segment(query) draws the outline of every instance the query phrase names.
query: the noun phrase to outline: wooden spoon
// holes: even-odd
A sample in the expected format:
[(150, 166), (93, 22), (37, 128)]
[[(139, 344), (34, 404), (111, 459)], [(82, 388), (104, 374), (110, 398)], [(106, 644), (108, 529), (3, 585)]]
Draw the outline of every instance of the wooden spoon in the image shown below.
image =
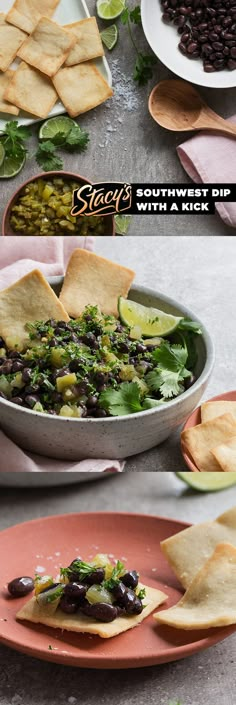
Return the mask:
[(190, 84), (184, 81), (178, 80), (165, 80), (156, 85), (150, 95), (149, 100), (149, 110), (154, 120), (161, 126), (173, 131), (206, 130), (213, 130), (236, 136), (236, 125), (230, 123), (216, 114), (208, 106), (194, 87)]

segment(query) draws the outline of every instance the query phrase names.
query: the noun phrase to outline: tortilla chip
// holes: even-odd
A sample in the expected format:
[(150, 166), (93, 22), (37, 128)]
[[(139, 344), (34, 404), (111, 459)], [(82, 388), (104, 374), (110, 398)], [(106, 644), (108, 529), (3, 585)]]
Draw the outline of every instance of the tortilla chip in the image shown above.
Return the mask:
[(57, 101), (58, 97), (50, 79), (35, 69), (22, 62), (19, 67), (14, 73), (12, 79), (4, 93), (4, 100), (9, 101), (14, 104), (15, 104), (21, 109), (31, 114), (41, 118), (46, 118)]
[(6, 21), (29, 34), (34, 30), (39, 20), (42, 16), (51, 17), (61, 0), (15, 0), (14, 4), (6, 16)]
[(76, 249), (71, 256), (68, 265), (62, 289), (60, 295), (60, 300), (70, 316), (75, 318), (79, 317), (87, 305), (97, 305), (100, 309), (102, 313), (111, 315), (118, 316), (118, 296), (127, 297), (128, 292), (135, 275), (133, 271), (129, 269), (114, 263), (93, 253), (80, 249)]
[(6, 71), (9, 67), (15, 58), (20, 47), (24, 41), (26, 37), (26, 33), (19, 29), (13, 26), (8, 24), (5, 19), (6, 17), (5, 13), (0, 13), (0, 71)]
[(104, 51), (96, 19), (95, 17), (90, 17), (71, 24), (65, 25), (65, 28), (72, 31), (77, 38), (77, 41), (74, 47), (70, 52), (65, 62), (65, 66), (72, 66), (79, 63), (99, 57), (104, 55)]
[(146, 586), (142, 586), (146, 589), (145, 604), (146, 605), (141, 614), (136, 616), (118, 617), (114, 622), (104, 623), (94, 620), (82, 614), (75, 615), (67, 615), (58, 608), (53, 615), (49, 615), (43, 614), (34, 597), (28, 602), (24, 606), (17, 614), (17, 619), (43, 624), (51, 627), (73, 632), (82, 633), (88, 633), (98, 635), (103, 638), (111, 638), (136, 626), (142, 622), (149, 614), (167, 599), (167, 596), (159, 590)]
[(38, 321), (46, 321), (51, 318), (67, 322), (69, 318), (64, 308), (40, 271), (36, 269), (31, 272), (12, 285), (8, 288), (0, 291), (0, 335), (6, 342), (9, 347), (15, 347), (15, 340), (21, 347), (28, 338), (28, 334), (25, 328), (26, 323)]
[(12, 104), (7, 102), (3, 97), (8, 86), (14, 74), (14, 72), (9, 69), (4, 73), (0, 73), (0, 112), (16, 115), (20, 114), (19, 113), (19, 108)]
[(60, 68), (69, 54), (71, 49), (76, 44), (76, 37), (70, 32), (46, 17), (42, 17), (31, 35), (24, 42), (18, 52), (18, 56), (27, 63), (40, 71), (50, 77), (54, 76)]
[(224, 414), (231, 413), (236, 419), (236, 401), (226, 401), (218, 401), (206, 402), (201, 405), (201, 421), (206, 422)]
[(226, 543), (222, 543), (217, 546), (213, 554), (198, 573), (185, 594), (176, 605), (168, 609), (155, 614), (154, 617), (159, 624), (166, 624), (172, 627), (187, 630), (206, 629), (234, 624), (236, 623), (236, 548)]
[(188, 528), (161, 542), (161, 548), (167, 559), (173, 571), (184, 588), (187, 589), (198, 572), (203, 566), (206, 561), (212, 554), (218, 544), (224, 542), (229, 543), (236, 547), (236, 507), (235, 507), (221, 515), (215, 520), (202, 523)]
[(181, 440), (184, 446), (191, 455), (197, 467), (201, 471), (221, 471), (222, 469), (217, 461), (213, 456), (211, 452), (212, 449), (236, 435), (236, 419), (230, 414), (224, 414), (216, 418), (183, 431), (181, 435)]
[(75, 66), (63, 68), (53, 77), (53, 82), (57, 92), (68, 113), (71, 117), (75, 117), (101, 104), (113, 95), (113, 91), (96, 67), (92, 62), (85, 62)]
[(216, 448), (211, 451), (214, 457), (219, 464), (221, 468), (225, 472), (236, 472), (236, 437), (230, 440), (226, 443), (216, 447)]

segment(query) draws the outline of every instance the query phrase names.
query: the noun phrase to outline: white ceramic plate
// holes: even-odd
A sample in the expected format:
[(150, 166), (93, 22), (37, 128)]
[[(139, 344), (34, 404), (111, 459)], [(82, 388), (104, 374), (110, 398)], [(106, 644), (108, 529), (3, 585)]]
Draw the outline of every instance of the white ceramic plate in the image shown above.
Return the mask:
[(182, 78), (195, 84), (213, 88), (227, 88), (236, 86), (236, 70), (232, 71), (226, 70), (210, 74), (204, 72), (201, 60), (191, 60), (182, 55), (178, 48), (180, 37), (175, 26), (165, 24), (162, 20), (162, 13), (160, 0), (142, 0), (141, 5), (142, 22), (145, 35), (147, 40), (153, 51), (166, 67)]
[[(60, 24), (68, 24), (85, 18), (90, 16), (85, 0), (61, 0), (54, 14), (52, 19), (54, 19)], [(112, 84), (112, 78), (108, 63), (105, 57), (101, 57), (95, 61), (97, 67), (110, 85)], [(15, 118), (19, 124), (28, 125), (41, 121), (26, 114), (21, 111), (18, 117)], [(62, 103), (58, 101), (50, 113), (48, 117), (62, 114), (66, 112)], [(0, 12), (7, 13), (12, 6), (14, 0), (0, 0)], [(4, 116), (4, 119), (0, 118), (0, 130), (4, 128), (6, 122), (13, 119), (12, 115)], [(19, 61), (16, 60), (12, 65), (14, 69)]]

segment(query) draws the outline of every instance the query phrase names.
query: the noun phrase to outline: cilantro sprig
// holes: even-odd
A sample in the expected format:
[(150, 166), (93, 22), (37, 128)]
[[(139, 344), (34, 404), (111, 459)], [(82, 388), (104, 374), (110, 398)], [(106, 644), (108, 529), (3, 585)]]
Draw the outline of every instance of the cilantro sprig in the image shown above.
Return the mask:
[(55, 136), (48, 140), (40, 141), (38, 147), (36, 154), (36, 160), (39, 166), (43, 168), (46, 171), (60, 170), (63, 169), (63, 161), (57, 153), (58, 148), (68, 152), (83, 152), (87, 147), (90, 139), (87, 131), (81, 129), (78, 125), (74, 125), (68, 133), (59, 132)]
[(127, 26), (130, 38), (136, 54), (136, 59), (134, 68), (133, 79), (137, 82), (139, 86), (145, 85), (148, 81), (153, 75), (153, 68), (156, 64), (157, 60), (155, 56), (151, 54), (145, 54), (139, 50), (134, 39), (132, 28), (132, 24), (141, 25), (141, 10), (139, 5), (131, 10), (126, 6), (121, 15), (121, 20), (122, 24)]
[(165, 341), (162, 345), (153, 352), (153, 360), (157, 363), (157, 367), (146, 375), (146, 381), (150, 390), (155, 392), (159, 391), (164, 399), (168, 399), (178, 395), (184, 390), (183, 384), (185, 379), (191, 377), (191, 371), (185, 367), (188, 357), (188, 352), (187, 347), (176, 344), (172, 345)]
[(111, 577), (103, 582), (104, 587), (109, 590), (113, 590), (116, 585), (118, 584), (121, 577), (124, 572), (124, 564), (119, 560), (117, 560), (116, 564), (112, 572)]
[(18, 121), (7, 122), (4, 129), (0, 131), (0, 139), (3, 145), (5, 152), (5, 157), (20, 158), (26, 157), (28, 151), (25, 143), (30, 138), (31, 132), (28, 127), (20, 126), (18, 125)]

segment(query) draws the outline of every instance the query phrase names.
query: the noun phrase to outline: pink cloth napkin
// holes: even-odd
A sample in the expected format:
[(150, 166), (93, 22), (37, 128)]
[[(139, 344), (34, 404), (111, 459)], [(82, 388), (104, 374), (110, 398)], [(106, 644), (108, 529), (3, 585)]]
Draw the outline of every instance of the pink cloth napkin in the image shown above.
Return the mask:
[[(3, 289), (33, 269), (39, 268), (45, 276), (53, 276), (63, 274), (72, 251), (77, 247), (85, 248), (89, 250), (93, 249), (93, 238), (89, 237), (84, 238), (71, 236), (67, 238), (37, 237), (27, 237), (23, 238), (13, 237), (0, 239), (0, 289)], [(87, 473), (122, 472), (124, 466), (123, 462), (106, 459), (95, 459), (79, 461), (62, 461), (29, 453), (20, 448), (0, 430), (0, 472), (80, 472)]]
[[(188, 140), (177, 148), (177, 153), (184, 169), (194, 182), (199, 183), (236, 183), (236, 140), (234, 137), (222, 135), (218, 133), (201, 132)], [(219, 215), (228, 226), (236, 227), (236, 203), (216, 203), (216, 209)], [(236, 116), (229, 118), (229, 122), (236, 122)]]

